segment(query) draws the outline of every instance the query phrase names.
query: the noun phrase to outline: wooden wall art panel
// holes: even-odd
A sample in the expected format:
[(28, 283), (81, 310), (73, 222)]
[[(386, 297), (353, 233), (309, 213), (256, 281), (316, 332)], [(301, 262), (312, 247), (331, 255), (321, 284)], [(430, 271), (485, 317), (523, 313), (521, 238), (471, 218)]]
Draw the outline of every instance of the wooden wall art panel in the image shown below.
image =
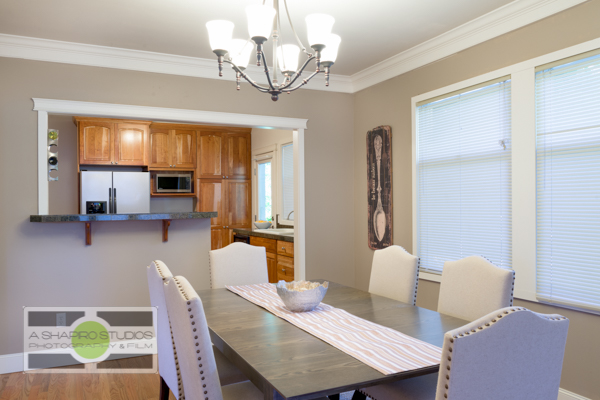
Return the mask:
[(367, 137), (368, 215), (368, 244), (371, 249), (381, 249), (393, 245), (393, 210), (392, 187), (392, 167), (391, 126), (380, 126), (368, 132)]

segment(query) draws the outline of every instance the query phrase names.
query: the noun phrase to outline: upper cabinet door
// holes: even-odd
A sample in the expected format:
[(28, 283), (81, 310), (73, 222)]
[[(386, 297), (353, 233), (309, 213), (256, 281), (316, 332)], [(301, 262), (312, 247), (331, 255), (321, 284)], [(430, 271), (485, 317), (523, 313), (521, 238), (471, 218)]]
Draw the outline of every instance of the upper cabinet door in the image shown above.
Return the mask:
[(196, 131), (190, 130), (174, 130), (172, 135), (173, 147), (172, 159), (173, 167), (183, 169), (196, 169)]
[(115, 146), (115, 164), (122, 165), (127, 165), (144, 166), (148, 165), (147, 161), (148, 145), (148, 125), (135, 124), (129, 123), (116, 123)]
[(200, 131), (198, 138), (198, 177), (203, 178), (213, 178), (220, 179), (225, 178), (224, 167), (226, 167), (224, 145), (224, 135), (222, 132), (208, 131)]
[(110, 122), (96, 121), (78, 121), (79, 139), (79, 164), (93, 164), (110, 165), (114, 160), (113, 144), (114, 136), (114, 123)]
[(227, 136), (226, 150), (227, 158), (227, 166), (225, 174), (228, 179), (251, 179), (251, 138), (250, 133), (228, 133)]
[(169, 130), (165, 129), (151, 129), (150, 134), (150, 145), (149, 166), (159, 168), (171, 168), (172, 164), (171, 157), (171, 135)]

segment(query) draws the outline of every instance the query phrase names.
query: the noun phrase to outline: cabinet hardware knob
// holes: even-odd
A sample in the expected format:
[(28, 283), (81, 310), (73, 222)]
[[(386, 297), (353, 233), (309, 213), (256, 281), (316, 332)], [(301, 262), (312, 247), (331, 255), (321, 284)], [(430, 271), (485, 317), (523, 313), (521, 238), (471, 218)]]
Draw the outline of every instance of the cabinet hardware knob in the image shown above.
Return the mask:
[(226, 176), (223, 176), (223, 180), (225, 177)]
[(115, 164), (118, 164), (118, 162), (115, 162)]
[(225, 177), (228, 178), (228, 176)]
[(226, 226), (223, 226), (223, 230), (225, 227)]
[(113, 160), (112, 162), (111, 160), (111, 164), (114, 164)]
[(285, 272), (285, 268), (282, 268), (282, 272)]

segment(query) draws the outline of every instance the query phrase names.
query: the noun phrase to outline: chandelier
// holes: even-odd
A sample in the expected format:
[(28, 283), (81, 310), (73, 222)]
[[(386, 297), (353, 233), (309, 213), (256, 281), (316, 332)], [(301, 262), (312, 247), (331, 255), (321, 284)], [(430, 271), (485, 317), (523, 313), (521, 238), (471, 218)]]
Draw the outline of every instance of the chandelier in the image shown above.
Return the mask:
[[(242, 77), (261, 92), (271, 94), (272, 101), (277, 101), (281, 93), (290, 93), (307, 84), (313, 77), (322, 72), (325, 74), (325, 85), (329, 86), (330, 69), (336, 59), (341, 38), (331, 32), (335, 19), (327, 14), (311, 14), (306, 17), (308, 42), (314, 53), (308, 52), (297, 35), (291, 20), (286, 1), (282, 0), (286, 15), (293, 34), (299, 46), (292, 44), (284, 44), (280, 21), (279, 0), (273, 0), (273, 6), (267, 6), (263, 0), (263, 4), (251, 5), (245, 8), (248, 20), (249, 39), (232, 39), (234, 23), (224, 20), (214, 20), (207, 23), (210, 45), (218, 60), (219, 76), (223, 76), (223, 63), (229, 63), (236, 74), (237, 90), (240, 90), (240, 81)], [(268, 86), (259, 85), (244, 72), (249, 61), (255, 43), (257, 66), (264, 65)], [(263, 48), (269, 37), (272, 37), (273, 56), (272, 67), (268, 67)], [(301, 74), (313, 59), (316, 63), (316, 70), (307, 77), (299, 81)], [(300, 50), (307, 58), (298, 70)]]

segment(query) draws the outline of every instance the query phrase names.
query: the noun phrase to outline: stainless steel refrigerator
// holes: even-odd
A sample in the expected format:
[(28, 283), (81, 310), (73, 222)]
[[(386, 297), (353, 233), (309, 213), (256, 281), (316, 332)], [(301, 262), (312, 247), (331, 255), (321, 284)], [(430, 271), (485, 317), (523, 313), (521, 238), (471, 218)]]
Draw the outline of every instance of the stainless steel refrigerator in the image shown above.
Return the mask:
[(80, 213), (85, 214), (117, 214), (150, 213), (150, 172), (121, 172), (99, 171), (81, 171), (81, 186)]

